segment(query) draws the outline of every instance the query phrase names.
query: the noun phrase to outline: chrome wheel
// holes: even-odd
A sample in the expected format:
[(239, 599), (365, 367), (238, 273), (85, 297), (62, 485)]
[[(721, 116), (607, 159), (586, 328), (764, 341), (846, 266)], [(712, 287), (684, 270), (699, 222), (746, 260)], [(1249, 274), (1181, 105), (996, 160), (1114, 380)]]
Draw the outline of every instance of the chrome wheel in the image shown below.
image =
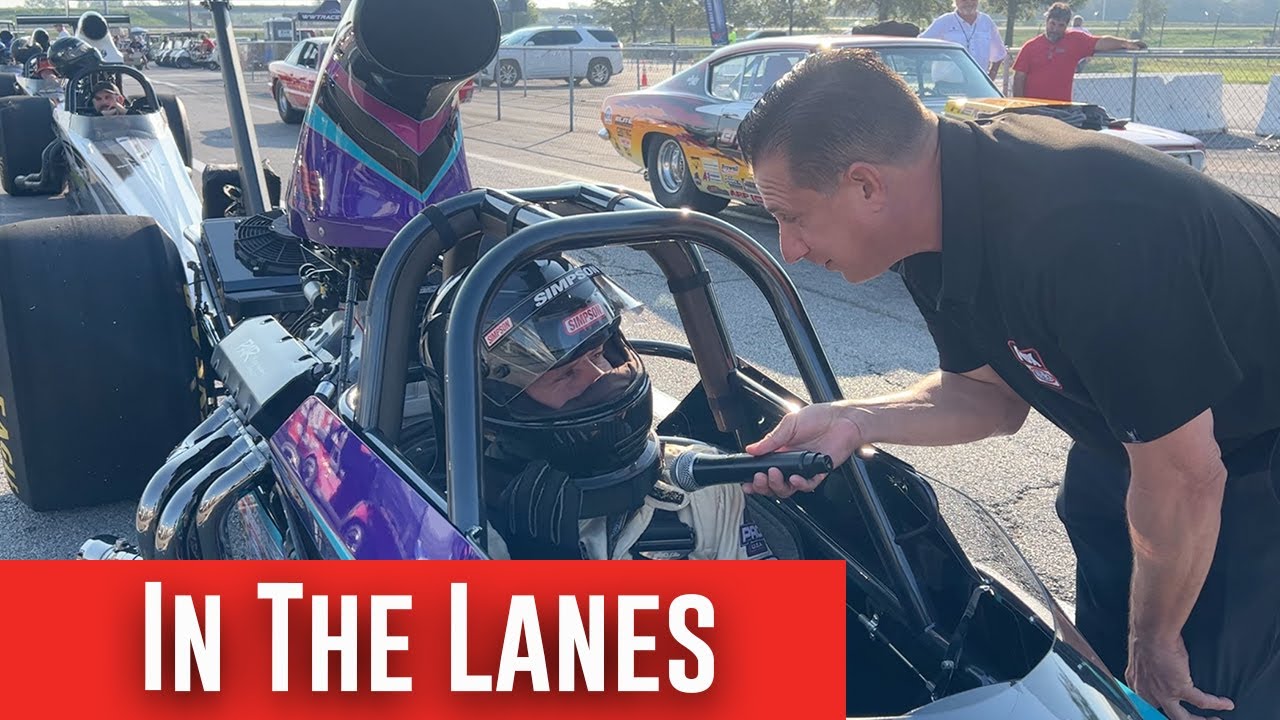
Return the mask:
[(611, 69), (605, 62), (597, 61), (592, 64), (588, 70), (588, 79), (593, 85), (600, 86), (608, 83), (611, 77)]
[(498, 79), (501, 86), (506, 87), (510, 87), (516, 84), (519, 79), (520, 75), (518, 66), (513, 61), (505, 61), (500, 64), (498, 74)]
[(680, 192), (683, 186), (687, 172), (684, 154), (678, 142), (672, 139), (668, 139), (663, 142), (658, 151), (657, 165), (659, 182), (663, 190), (671, 194), (676, 194)]
[(289, 114), (288, 113), (291, 108), (288, 103), (283, 85), (277, 85), (276, 97), (277, 96), (278, 109), (281, 115)]

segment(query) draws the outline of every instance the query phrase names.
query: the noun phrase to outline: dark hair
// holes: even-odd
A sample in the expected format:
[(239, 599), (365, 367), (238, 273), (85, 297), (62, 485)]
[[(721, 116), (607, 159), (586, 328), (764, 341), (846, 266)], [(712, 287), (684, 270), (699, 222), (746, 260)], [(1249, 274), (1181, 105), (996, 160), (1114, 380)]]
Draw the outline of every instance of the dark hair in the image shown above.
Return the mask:
[(1048, 9), (1045, 15), (1046, 18), (1061, 18), (1070, 21), (1072, 17), (1073, 13), (1071, 6), (1065, 2), (1054, 2)]
[(114, 82), (106, 80), (98, 82), (94, 85), (90, 94), (92, 96), (104, 90), (108, 90), (115, 94), (121, 94), (121, 92)]
[(802, 186), (825, 193), (835, 187), (838, 176), (854, 162), (893, 165), (908, 159), (930, 125), (930, 113), (896, 72), (890, 69), (873, 50), (855, 48), (821, 51), (799, 62), (789, 74), (770, 88), (741, 122), (737, 141), (749, 163), (780, 150), (788, 160), (791, 176)]

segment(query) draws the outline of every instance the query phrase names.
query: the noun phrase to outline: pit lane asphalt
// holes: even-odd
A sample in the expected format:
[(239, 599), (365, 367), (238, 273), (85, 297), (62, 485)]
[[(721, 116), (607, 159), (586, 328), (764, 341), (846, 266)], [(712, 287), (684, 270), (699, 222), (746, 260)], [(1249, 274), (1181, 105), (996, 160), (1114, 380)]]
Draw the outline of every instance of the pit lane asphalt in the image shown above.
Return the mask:
[[(926, 473), (967, 493), (996, 517), (1059, 601), (1074, 600), (1074, 561), (1065, 534), (1053, 511), (1053, 499), (1065, 464), (1066, 436), (1034, 413), (1018, 435), (951, 448), (884, 447)], [(787, 267), (812, 318), (846, 397), (862, 397), (900, 391), (936, 367), (936, 356), (923, 322), (896, 276), (887, 275), (854, 287), (839, 276), (807, 263)], [(483, 95), (464, 107), (464, 128), (473, 184), (505, 188), (558, 184), (569, 180), (614, 183), (649, 192), (641, 175), (593, 133), (599, 126), (580, 121), (577, 132), (569, 133), (563, 117), (522, 110), (517, 102), (505, 102), (502, 122), (495, 121), (492, 104)], [(107, 532), (131, 538), (132, 502), (64, 512), (34, 513), (0, 488), (0, 558), (67, 558), (90, 535)], [(763, 300), (742, 274), (717, 257), (708, 257), (718, 298), (738, 353), (805, 397), (793, 362)], [(220, 75), (205, 71), (182, 71), (159, 68), (149, 72), (159, 90), (178, 93), (186, 105), (196, 159), (206, 163), (234, 161)], [(624, 250), (588, 253), (650, 308), (630, 336), (683, 341), (669, 292), (648, 257)], [(284, 175), (292, 161), (299, 127), (280, 123), (262, 73), (246, 78), (261, 152)], [(16, 198), (0, 195), (0, 224), (70, 212), (63, 198)], [(723, 215), (779, 257), (776, 225), (756, 210), (732, 208)], [(686, 369), (658, 361), (652, 368), (659, 386), (682, 390), (695, 380)]]

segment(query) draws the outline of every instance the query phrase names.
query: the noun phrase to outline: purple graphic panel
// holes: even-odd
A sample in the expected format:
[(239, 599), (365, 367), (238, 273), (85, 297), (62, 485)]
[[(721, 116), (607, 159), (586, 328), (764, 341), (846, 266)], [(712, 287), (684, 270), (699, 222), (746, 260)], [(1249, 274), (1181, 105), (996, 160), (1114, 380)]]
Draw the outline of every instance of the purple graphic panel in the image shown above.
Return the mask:
[(365, 444), (343, 422), (341, 418), (315, 396), (307, 399), (272, 437), (270, 443), (273, 454), (286, 471), (285, 482), (304, 498), (303, 518), (325, 556), (361, 559), (425, 559), (448, 560), (482, 559), (480, 553), (464, 539), (454, 526)]
[(304, 129), (288, 203), (291, 230), (315, 242), (331, 246), (374, 248), (385, 248), (397, 232), (425, 206), (470, 190), (471, 184), (466, 164), (465, 151), (461, 149), (441, 180), (424, 202), (375, 169), (359, 161), (314, 130)]

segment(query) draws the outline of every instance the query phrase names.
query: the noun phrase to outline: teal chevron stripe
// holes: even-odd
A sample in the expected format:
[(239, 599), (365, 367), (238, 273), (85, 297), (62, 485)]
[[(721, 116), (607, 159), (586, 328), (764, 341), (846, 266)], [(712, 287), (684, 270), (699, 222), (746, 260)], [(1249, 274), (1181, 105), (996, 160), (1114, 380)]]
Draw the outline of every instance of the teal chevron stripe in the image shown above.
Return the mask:
[(314, 104), (307, 113), (306, 122), (309, 127), (355, 159), (372, 169), (410, 196), (422, 202), (426, 200), (436, 188), (456, 160), (462, 144), (461, 130), (460, 125), (455, 132), (454, 143), (446, 160), (423, 192), (418, 192), (367, 153), (320, 108)]

